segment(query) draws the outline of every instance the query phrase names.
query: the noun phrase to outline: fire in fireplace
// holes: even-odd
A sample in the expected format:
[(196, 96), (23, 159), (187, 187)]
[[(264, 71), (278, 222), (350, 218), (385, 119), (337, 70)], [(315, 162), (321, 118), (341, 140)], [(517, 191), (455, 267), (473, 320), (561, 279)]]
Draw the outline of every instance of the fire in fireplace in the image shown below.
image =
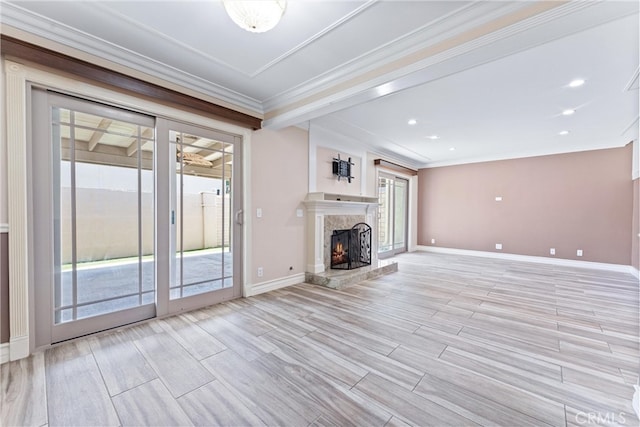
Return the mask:
[(363, 267), (371, 264), (371, 227), (365, 223), (358, 223), (350, 229), (342, 230), (334, 230), (331, 239), (331, 260), (330, 267), (333, 269), (343, 269), (348, 270)]

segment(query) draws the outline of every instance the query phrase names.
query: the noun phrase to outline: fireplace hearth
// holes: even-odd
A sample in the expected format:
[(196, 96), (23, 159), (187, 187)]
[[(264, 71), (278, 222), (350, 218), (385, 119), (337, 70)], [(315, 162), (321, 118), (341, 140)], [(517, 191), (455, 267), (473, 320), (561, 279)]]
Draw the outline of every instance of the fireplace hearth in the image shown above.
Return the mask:
[(367, 223), (358, 223), (350, 229), (342, 230), (334, 230), (331, 236), (331, 241), (330, 252), (331, 256), (330, 265), (331, 269), (349, 270), (371, 265), (371, 239), (372, 229)]

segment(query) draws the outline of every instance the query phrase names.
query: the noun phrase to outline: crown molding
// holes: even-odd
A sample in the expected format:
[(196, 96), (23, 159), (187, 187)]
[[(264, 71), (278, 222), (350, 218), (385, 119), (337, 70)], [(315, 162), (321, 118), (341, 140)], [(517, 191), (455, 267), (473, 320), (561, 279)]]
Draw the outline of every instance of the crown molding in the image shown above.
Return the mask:
[(121, 21), (126, 22), (158, 38), (160, 38), (172, 44), (176, 47), (190, 52), (206, 60), (233, 71), (242, 75), (248, 78), (255, 78), (264, 72), (275, 66), (289, 57), (295, 54), (306, 46), (314, 42), (341, 25), (349, 21), (376, 3), (376, 0), (367, 0), (366, 2), (317, 33), (280, 55), (263, 65), (252, 71), (248, 72), (199, 50), (147, 25), (115, 10), (101, 3), (95, 3), (92, 7), (99, 8), (103, 13), (108, 14)]
[[(171, 105), (194, 110), (237, 124), (253, 129), (261, 128), (262, 119), (236, 110), (223, 106), (171, 89), (130, 76), (68, 55), (1, 34), (0, 35), (0, 50), (9, 58), (16, 58), (20, 61), (37, 64), (64, 73), (95, 83), (103, 84), (121, 92), (149, 98), (161, 103), (165, 102)], [(21, 69), (20, 65), (12, 62), (13, 66)]]
[(350, 79), (355, 75), (363, 74), (368, 72), (420, 50), (443, 41), (448, 38), (460, 33), (471, 29), (479, 24), (483, 24), (521, 7), (523, 3), (477, 2), (462, 7), (433, 21), (427, 23), (414, 31), (378, 47), (355, 58), (348, 62), (327, 71), (288, 90), (284, 91), (265, 100), (264, 104), (265, 112), (297, 101)]
[(392, 158), (401, 163), (407, 163), (410, 165), (417, 166), (433, 160), (429, 158), (406, 148), (392, 140), (381, 137), (367, 130), (349, 123), (334, 116), (328, 116), (313, 121), (315, 125), (323, 128), (328, 132), (332, 132), (347, 136), (352, 140), (367, 147), (368, 151), (383, 155), (387, 160)]
[(229, 103), (259, 114), (264, 112), (260, 101), (224, 87), (149, 58), (60, 23), (31, 12), (12, 3), (3, 2), (0, 15), (0, 23), (51, 41), (80, 51), (87, 54), (121, 65), (125, 67)]
[[(0, 23), (106, 61), (259, 114), (268, 113), (262, 126), (276, 129), (296, 124), (431, 81), (576, 32), (632, 13), (637, 13), (637, 5), (632, 2), (616, 2), (614, 8), (601, 8), (603, 2), (473, 2), (433, 21), (407, 35), (392, 41), (289, 90), (261, 101), (164, 64), (28, 11), (12, 3), (4, 2), (0, 15)], [(492, 26), (496, 28), (485, 32), (485, 36), (463, 38), (465, 33)], [(500, 26), (499, 22), (511, 16), (515, 21), (511, 24)], [(580, 18), (569, 23), (561, 18), (572, 14)], [(355, 12), (360, 13), (376, 2), (368, 2)], [(350, 19), (355, 13), (334, 24), (334, 28)], [(537, 28), (533, 38), (524, 32)], [(303, 48), (304, 43), (293, 49)]]
[(603, 143), (585, 147), (570, 149), (552, 149), (534, 150), (508, 153), (503, 155), (483, 156), (451, 160), (431, 162), (421, 165), (423, 169), (478, 163), (526, 158), (575, 153), (625, 147), (626, 143), (621, 145), (617, 144), (612, 144)]
[(629, 137), (633, 139), (637, 139), (639, 135), (639, 127), (638, 127), (640, 119), (640, 116), (636, 116), (633, 120), (624, 130), (621, 134), (621, 136), (629, 135)]
[(341, 25), (346, 23), (376, 3), (378, 0), (367, 0), (366, 2), (324, 29), (305, 40), (286, 52), (259, 68), (253, 73), (248, 76), (254, 78), (283, 61), (289, 57), (297, 53), (304, 48)]
[[(424, 45), (415, 46), (415, 50), (399, 59), (388, 55), (389, 49), (383, 50), (388, 54), (385, 58), (368, 65), (361, 61), (352, 63), (346, 68), (335, 70), (286, 93), (265, 101), (265, 119), (263, 126), (277, 129), (301, 121), (308, 120), (429, 82), (575, 33), (638, 12), (637, 4), (630, 2), (613, 3), (614, 7), (604, 8), (602, 2), (551, 2), (535, 3), (509, 2), (510, 9), (499, 9), (494, 11), (493, 20), (482, 26), (472, 17), (479, 9), (464, 10), (468, 13), (467, 35), (463, 32), (444, 31), (439, 39), (437, 35)], [(483, 29), (485, 35), (469, 36), (470, 32)], [(521, 9), (513, 10), (514, 4), (521, 5)], [(536, 6), (544, 9), (526, 9)], [(513, 23), (503, 23), (509, 18)], [(570, 14), (571, 20), (566, 19)]]
[(638, 67), (635, 71), (627, 84), (624, 89), (625, 91), (629, 91), (638, 90), (639, 88), (640, 67)]
[(556, 148), (521, 151), (495, 155), (471, 157), (458, 159), (439, 161), (433, 161), (423, 156), (409, 152), (403, 155), (386, 147), (395, 146), (405, 149), (393, 141), (381, 138), (365, 130), (340, 120), (334, 117), (324, 117), (312, 121), (313, 128), (318, 128), (327, 134), (342, 138), (343, 141), (348, 141), (352, 147), (357, 147), (367, 152), (412, 169), (422, 169), (506, 160), (581, 152), (624, 147), (626, 143), (622, 144), (614, 143), (599, 143), (586, 148)]
[(359, 128), (353, 127), (357, 132), (363, 132), (358, 134), (341, 127), (339, 123), (346, 124), (342, 122), (331, 123), (331, 126), (327, 126), (327, 123), (321, 122), (316, 120), (311, 122), (310, 133), (313, 132), (312, 129), (317, 129), (325, 134), (334, 136), (339, 143), (340, 147), (329, 147), (332, 148), (359, 151), (362, 153), (368, 153), (385, 159), (411, 169), (418, 169), (424, 165), (424, 161), (421, 162), (410, 156), (403, 156), (391, 150), (384, 148), (384, 145), (377, 145), (373, 139), (380, 138)]

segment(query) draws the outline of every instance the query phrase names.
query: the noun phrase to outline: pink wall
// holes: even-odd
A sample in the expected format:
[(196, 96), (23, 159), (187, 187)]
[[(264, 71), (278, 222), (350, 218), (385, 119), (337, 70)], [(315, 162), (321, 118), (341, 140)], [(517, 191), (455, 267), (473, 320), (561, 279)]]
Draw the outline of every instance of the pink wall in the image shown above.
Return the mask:
[[(317, 191), (333, 194), (354, 195), (363, 195), (362, 189), (363, 185), (361, 176), (362, 160), (360, 157), (350, 154), (323, 147), (317, 147), (316, 152), (317, 163), (316, 180)], [(333, 175), (332, 168), (333, 158), (337, 158), (338, 154), (342, 160), (352, 159), (351, 173), (354, 178), (350, 183), (346, 179), (342, 178), (338, 181), (337, 177)]]
[[(305, 230), (305, 218), (296, 216), (296, 209), (304, 209), (303, 201), (308, 193), (308, 132), (297, 128), (291, 127), (277, 131), (273, 131), (264, 129), (253, 133), (251, 141), (251, 211), (246, 214), (253, 216), (252, 231), (250, 243), (252, 270), (252, 283), (260, 283), (304, 272)], [(257, 268), (262, 266), (264, 273), (263, 277), (257, 276)], [(262, 208), (262, 217), (257, 219), (256, 212), (257, 208)]]
[(640, 240), (639, 236), (640, 230), (640, 179), (633, 180), (633, 204), (632, 227), (631, 265), (640, 271)]
[[(550, 248), (556, 248), (556, 258), (572, 259), (629, 265), (631, 261), (631, 247), (629, 239), (632, 231), (633, 183), (631, 179), (632, 151), (629, 145), (621, 148), (424, 169), (419, 171), (418, 245), (431, 245), (431, 238), (436, 239), (436, 246), (483, 251), (497, 251), (494, 244), (501, 243), (503, 253), (548, 257)], [(583, 249), (583, 257), (576, 257), (576, 249)], [(499, 196), (503, 199), (499, 202), (494, 199)]]

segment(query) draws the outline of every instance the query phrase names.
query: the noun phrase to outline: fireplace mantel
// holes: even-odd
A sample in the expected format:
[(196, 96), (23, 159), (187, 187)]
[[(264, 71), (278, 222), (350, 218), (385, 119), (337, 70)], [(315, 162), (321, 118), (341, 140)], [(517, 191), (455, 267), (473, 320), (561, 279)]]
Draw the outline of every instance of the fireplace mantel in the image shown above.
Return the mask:
[(308, 194), (304, 202), (307, 211), (306, 220), (307, 251), (306, 258), (306, 272), (315, 274), (325, 272), (325, 266), (324, 217), (331, 215), (364, 215), (366, 223), (372, 227), (372, 257), (377, 260), (377, 219), (378, 199), (374, 197), (343, 195), (317, 192)]

